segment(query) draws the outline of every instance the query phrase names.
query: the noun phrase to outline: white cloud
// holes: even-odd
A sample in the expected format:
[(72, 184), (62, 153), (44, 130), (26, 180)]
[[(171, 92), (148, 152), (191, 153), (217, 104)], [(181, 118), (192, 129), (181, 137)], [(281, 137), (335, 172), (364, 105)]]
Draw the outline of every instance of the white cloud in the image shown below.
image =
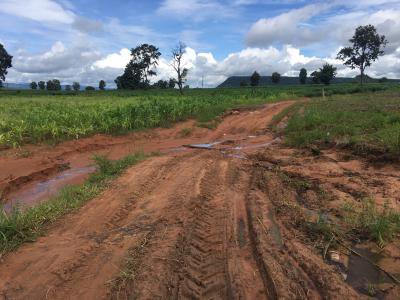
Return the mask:
[(40, 22), (61, 23), (65, 24), (69, 24), (73, 23), (74, 19), (74, 13), (68, 9), (64, 9), (64, 7), (55, 1), (51, 0), (31, 0), (27, 1), (15, 0), (2, 0), (0, 6), (0, 12), (7, 14), (32, 20)]

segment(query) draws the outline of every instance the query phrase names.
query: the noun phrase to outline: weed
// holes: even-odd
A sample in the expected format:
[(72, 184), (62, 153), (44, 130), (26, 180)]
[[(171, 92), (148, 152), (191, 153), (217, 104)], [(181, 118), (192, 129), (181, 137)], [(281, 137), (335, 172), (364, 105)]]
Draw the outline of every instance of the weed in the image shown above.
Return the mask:
[(192, 128), (186, 127), (188, 128), (184, 128), (180, 131), (179, 136), (182, 137), (187, 137), (191, 135), (193, 131), (193, 128)]

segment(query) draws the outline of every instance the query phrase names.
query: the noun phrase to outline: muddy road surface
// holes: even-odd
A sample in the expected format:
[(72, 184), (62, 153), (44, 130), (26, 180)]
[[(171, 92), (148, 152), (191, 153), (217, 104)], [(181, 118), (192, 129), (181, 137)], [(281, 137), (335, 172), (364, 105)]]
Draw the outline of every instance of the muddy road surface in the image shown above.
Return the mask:
[[(357, 201), (358, 191), (376, 193), (398, 206), (396, 188), (399, 184), (400, 172), (390, 166), (377, 167), (365, 165), (356, 159), (343, 158), (335, 151), (327, 151), (316, 157), (306, 151), (285, 148), (280, 137), (275, 136), (268, 126), (273, 116), (293, 102), (282, 102), (251, 110), (235, 111), (225, 117), (216, 129), (197, 128), (191, 121), (176, 125), (172, 128), (149, 131), (147, 138), (143, 133), (115, 139), (133, 139), (122, 143), (95, 150), (117, 156), (112, 149), (142, 149), (146, 151), (157, 151), (162, 154), (150, 158), (129, 169), (98, 197), (90, 201), (75, 213), (68, 215), (50, 226), (46, 235), (2, 257), (0, 265), (0, 298), (7, 299), (361, 299), (370, 297), (361, 273), (356, 269), (349, 269), (349, 253), (339, 252), (340, 263), (330, 261), (329, 250), (325, 256), (319, 247), (323, 242), (311, 235), (304, 224), (317, 213), (338, 214), (340, 198)], [(400, 273), (398, 265), (399, 245), (397, 240), (380, 253), (384, 256), (383, 267), (391, 267), (390, 272), (394, 274)], [(398, 285), (390, 281), (375, 283), (376, 297), (398, 300), (399, 292)], [(89, 150), (59, 156), (62, 162), (84, 166), (88, 165)], [(48, 150), (48, 158), (60, 155), (64, 144)], [(15, 164), (18, 159), (10, 154), (1, 159)], [(32, 166), (39, 153), (33, 148), (32, 156), (21, 159), (32, 160)], [(358, 284), (347, 283), (348, 274), (352, 274), (352, 280)], [(299, 184), (299, 179), (307, 180), (308, 184)], [(21, 189), (35, 182), (23, 183)]]

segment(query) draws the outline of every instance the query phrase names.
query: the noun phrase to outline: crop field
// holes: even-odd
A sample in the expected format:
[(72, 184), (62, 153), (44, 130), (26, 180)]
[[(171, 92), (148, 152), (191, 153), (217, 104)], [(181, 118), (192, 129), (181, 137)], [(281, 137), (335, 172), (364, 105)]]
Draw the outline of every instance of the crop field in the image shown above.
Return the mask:
[[(237, 89), (199, 89), (189, 90), (181, 97), (177, 91), (165, 90), (153, 90), (133, 92), (116, 91), (71, 93), (62, 92), (18, 91), (0, 91), (0, 147), (16, 147), (25, 143), (54, 142), (70, 139), (76, 139), (97, 133), (118, 134), (133, 130), (137, 130), (162, 126), (168, 126), (175, 122), (190, 118), (196, 118), (200, 122), (208, 122), (229, 108), (241, 106), (252, 105), (302, 97), (321, 96), (322, 86), (295, 86), (293, 87), (245, 88)], [(391, 85), (373, 84), (361, 88), (357, 85), (346, 84), (324, 87), (326, 95), (337, 94), (357, 93), (364, 90), (375, 91), (390, 89)]]

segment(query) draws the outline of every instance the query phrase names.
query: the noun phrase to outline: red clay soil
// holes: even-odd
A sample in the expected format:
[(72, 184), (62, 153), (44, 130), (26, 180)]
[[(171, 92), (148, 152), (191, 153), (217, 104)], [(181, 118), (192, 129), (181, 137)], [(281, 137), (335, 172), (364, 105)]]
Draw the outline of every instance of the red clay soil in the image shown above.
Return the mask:
[[(49, 299), (358, 299), (367, 298), (365, 291), (347, 284), (344, 276), (351, 271), (344, 261), (342, 270), (320, 252), (317, 241), (313, 240), (297, 221), (310, 212), (320, 210), (333, 215), (338, 212), (340, 201), (351, 200), (356, 202), (360, 192), (371, 192), (396, 204), (396, 186), (399, 182), (400, 172), (392, 167), (375, 168), (341, 156), (333, 150), (316, 157), (309, 153), (285, 148), (280, 141), (267, 129), (272, 117), (293, 102), (281, 102), (252, 111), (248, 110), (233, 113), (224, 117), (221, 124), (214, 130), (197, 128), (192, 120), (167, 129), (158, 129), (122, 137), (99, 136), (78, 141), (71, 141), (52, 148), (42, 146), (29, 148), (32, 153), (30, 157), (18, 159), (11, 155), (6, 155), (1, 158), (15, 178), (32, 174), (40, 167), (57, 162), (74, 166), (89, 164), (92, 153), (108, 154), (115, 158), (134, 150), (159, 151), (164, 154), (150, 158), (127, 170), (110, 188), (78, 210), (52, 225), (45, 236), (4, 256), (0, 265), (0, 299)], [(400, 273), (398, 266), (400, 244), (396, 241), (383, 250), (385, 258), (392, 266), (389, 271), (395, 274)], [(399, 289), (394, 282), (375, 287), (381, 298), (398, 299)], [(211, 150), (185, 148), (185, 151), (171, 151), (181, 145), (216, 141), (225, 141)], [(286, 178), (301, 178), (313, 183), (304, 190), (288, 182)], [(319, 198), (319, 185), (333, 196)], [(340, 261), (348, 259), (350, 253), (340, 253)], [(192, 128), (190, 136), (182, 137), (188, 131), (183, 128)], [(7, 182), (8, 175), (2, 173), (3, 182)], [(26, 161), (27, 171), (20, 160)], [(20, 170), (11, 168), (13, 162)]]

